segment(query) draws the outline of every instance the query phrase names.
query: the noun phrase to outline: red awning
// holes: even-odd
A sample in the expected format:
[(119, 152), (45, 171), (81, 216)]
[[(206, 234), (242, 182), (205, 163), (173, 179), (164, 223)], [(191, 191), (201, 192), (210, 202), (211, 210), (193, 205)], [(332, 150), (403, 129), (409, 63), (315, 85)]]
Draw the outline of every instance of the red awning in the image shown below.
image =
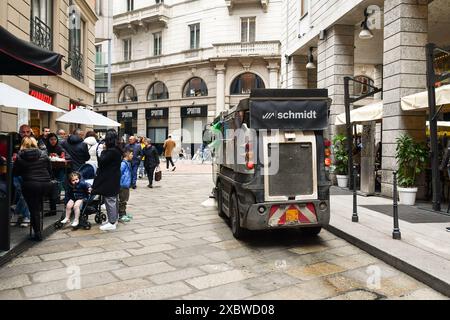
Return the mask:
[(63, 56), (39, 47), (32, 43), (20, 39), (16, 37), (0, 25), (0, 75), (62, 75), (62, 70), (61, 63)]

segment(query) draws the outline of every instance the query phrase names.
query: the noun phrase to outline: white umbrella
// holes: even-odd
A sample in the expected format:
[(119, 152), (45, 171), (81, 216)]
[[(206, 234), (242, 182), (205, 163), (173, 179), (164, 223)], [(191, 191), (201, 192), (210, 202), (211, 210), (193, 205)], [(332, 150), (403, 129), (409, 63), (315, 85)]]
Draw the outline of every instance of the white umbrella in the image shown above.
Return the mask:
[[(428, 91), (424, 91), (415, 94), (404, 97), (401, 100), (401, 106), (402, 110), (407, 111), (417, 110), (420, 111), (429, 108), (428, 103)], [(448, 104), (450, 104), (450, 85), (445, 85), (435, 89), (436, 95), (436, 105), (438, 106)]]
[(93, 126), (118, 127), (122, 126), (121, 124), (106, 117), (102, 115), (87, 109), (79, 107), (73, 110), (58, 118), (56, 121), (60, 122), (81, 124)]
[[(380, 100), (379, 102), (372, 103), (363, 107), (358, 108), (351, 111), (350, 114), (351, 123), (358, 122), (358, 123), (363, 122), (376, 121), (382, 119), (383, 109), (383, 104)], [(345, 112), (340, 114), (336, 118), (335, 125), (346, 125), (346, 116)]]
[(45, 102), (35, 98), (30, 95), (12, 87), (4, 83), (0, 83), (0, 106), (2, 107), (17, 108), (34, 110), (52, 112), (58, 112), (65, 113), (65, 111), (56, 107)]
[[(438, 127), (450, 127), (450, 121), (438, 121), (437, 124)], [(429, 120), (428, 122), (427, 120), (426, 124), (429, 128)]]

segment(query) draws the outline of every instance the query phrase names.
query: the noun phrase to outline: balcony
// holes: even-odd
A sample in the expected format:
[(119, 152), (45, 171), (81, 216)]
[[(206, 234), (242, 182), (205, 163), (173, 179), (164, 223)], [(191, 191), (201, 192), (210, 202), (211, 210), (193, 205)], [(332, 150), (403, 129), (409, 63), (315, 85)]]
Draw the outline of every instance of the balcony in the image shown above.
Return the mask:
[(231, 14), (234, 8), (240, 5), (250, 5), (254, 4), (259, 6), (264, 10), (262, 11), (267, 12), (268, 8), (269, 0), (225, 0), (225, 2), (228, 8), (230, 14)]
[(150, 26), (155, 27), (166, 27), (168, 22), (169, 16), (169, 7), (164, 4), (157, 4), (151, 6), (129, 12), (119, 14), (114, 16), (113, 23), (113, 31), (118, 37), (131, 34), (135, 34), (141, 29), (147, 32), (150, 28)]
[(84, 60), (83, 55), (77, 50), (75, 50), (70, 53), (70, 58), (69, 58), (71, 69), (71, 71), (72, 77), (81, 82), (85, 81), (84, 80)]
[(216, 50), (216, 56), (222, 58), (235, 57), (258, 56), (266, 57), (275, 56), (280, 56), (280, 41), (259, 41), (261, 42), (235, 43), (230, 43), (212, 44)]
[(31, 33), (30, 31), (31, 38), (31, 42), (42, 48), (52, 51), (52, 29), (40, 19), (37, 17), (33, 17), (35, 18), (31, 20)]

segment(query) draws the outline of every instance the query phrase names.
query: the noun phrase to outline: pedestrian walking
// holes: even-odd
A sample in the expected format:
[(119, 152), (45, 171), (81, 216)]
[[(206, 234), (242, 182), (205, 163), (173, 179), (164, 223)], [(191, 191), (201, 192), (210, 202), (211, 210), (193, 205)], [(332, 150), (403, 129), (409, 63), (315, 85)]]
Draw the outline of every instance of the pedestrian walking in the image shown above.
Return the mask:
[(133, 154), (133, 158), (131, 162), (132, 172), (131, 187), (132, 189), (136, 189), (137, 174), (139, 166), (141, 159), (141, 151), (142, 153), (140, 142), (139, 144), (136, 138), (137, 137), (131, 136), (129, 138), (129, 143), (125, 147), (126, 150), (130, 150)]
[(158, 152), (155, 146), (152, 145), (152, 143), (151, 139), (146, 139), (146, 146), (144, 150), (143, 149), (143, 154), (145, 157), (145, 161), (144, 165), (147, 173), (148, 181), (149, 181), (148, 188), (153, 188), (153, 180), (155, 169), (160, 165), (160, 161)]
[(164, 147), (163, 145), (164, 150), (164, 154), (166, 159), (166, 167), (168, 171), (169, 169), (169, 164), (171, 164), (173, 168), (172, 171), (176, 171), (176, 167), (172, 159), (173, 152), (176, 147), (176, 144), (174, 140), (172, 140), (172, 136), (170, 135), (169, 135), (167, 140), (164, 143)]
[(98, 167), (97, 174), (92, 187), (92, 194), (95, 194), (103, 196), (108, 216), (108, 223), (99, 228), (103, 231), (111, 231), (116, 229), (118, 218), (118, 205), (117, 200), (120, 190), (121, 170), (120, 170), (122, 159), (122, 151), (118, 146), (118, 136), (116, 130), (111, 129), (106, 133), (104, 149), (98, 160)]
[[(141, 159), (139, 167), (138, 174), (139, 179), (142, 179), (145, 175), (145, 165), (144, 167), (145, 156), (142, 156)], [(141, 149), (142, 150), (144, 150), (146, 143), (145, 144), (146, 139), (145, 137), (141, 137), (139, 143), (140, 141)]]
[(90, 153), (89, 155), (88, 147), (84, 142), (82, 137), (84, 133), (79, 129), (75, 129), (70, 137), (67, 140), (62, 142), (61, 145), (66, 151), (70, 156), (72, 161), (71, 163), (72, 171), (78, 171), (81, 166), (85, 164), (90, 158)]
[(40, 213), (41, 209), (41, 204), (44, 196), (49, 194), (52, 190), (51, 177), (52, 172), (50, 160), (46, 153), (40, 150), (39, 150), (37, 141), (33, 138), (25, 137), (22, 142), (21, 149), (18, 154), (17, 159), (14, 164), (14, 175), (21, 176), (23, 181), (22, 185), (23, 195), (30, 211), (31, 217), (31, 223), (34, 233), (33, 240), (40, 241), (42, 240), (42, 234), (41, 217)]
[(132, 169), (131, 170), (132, 152), (129, 150), (125, 150), (120, 170), (121, 170), (120, 190), (119, 195), (119, 221), (124, 222), (130, 222), (131, 218), (132, 218), (130, 214), (129, 216), (126, 211), (127, 206), (127, 202), (129, 201), (131, 181)]
[(68, 201), (66, 204), (66, 214), (65, 218), (60, 222), (64, 225), (70, 221), (71, 214), (73, 209), (75, 215), (74, 220), (71, 226), (75, 229), (79, 224), (79, 220), (81, 212), (81, 208), (85, 200), (87, 200), (91, 191), (91, 187), (89, 184), (82, 180), (81, 174), (77, 172), (73, 172), (68, 176), (69, 186), (67, 190), (66, 197)]

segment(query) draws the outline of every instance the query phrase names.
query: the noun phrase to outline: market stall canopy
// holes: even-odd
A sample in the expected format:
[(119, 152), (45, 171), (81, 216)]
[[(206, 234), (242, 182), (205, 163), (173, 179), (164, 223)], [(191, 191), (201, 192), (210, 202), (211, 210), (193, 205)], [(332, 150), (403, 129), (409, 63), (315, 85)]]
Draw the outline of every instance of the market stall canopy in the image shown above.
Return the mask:
[[(407, 96), (402, 98), (401, 103), (402, 110), (406, 111), (410, 111), (415, 110), (421, 111), (425, 110), (429, 108), (428, 101), (428, 94), (427, 90), (422, 92)], [(445, 85), (440, 87), (436, 88), (436, 105), (438, 106), (443, 105), (450, 104), (450, 85)]]
[(49, 75), (62, 75), (62, 68), (61, 63), (63, 56), (59, 54), (44, 49), (32, 43), (20, 39), (16, 37), (0, 25), (0, 75), (34, 75), (38, 76)]
[(93, 111), (83, 108), (79, 107), (75, 109), (58, 118), (56, 121), (60, 122), (80, 124), (95, 126), (116, 127), (120, 127), (121, 124), (106, 117)]
[(15, 108), (35, 110), (41, 111), (54, 112), (60, 112), (65, 113), (65, 111), (47, 103), (19, 90), (12, 87), (4, 83), (0, 83), (0, 106), (3, 107)]
[[(383, 105), (382, 101), (378, 101), (367, 105), (363, 107), (358, 108), (351, 111), (350, 114), (351, 123), (360, 123), (364, 122), (377, 121), (382, 119), (383, 109)], [(346, 125), (346, 116), (345, 112), (340, 114), (336, 118), (335, 125)]]

